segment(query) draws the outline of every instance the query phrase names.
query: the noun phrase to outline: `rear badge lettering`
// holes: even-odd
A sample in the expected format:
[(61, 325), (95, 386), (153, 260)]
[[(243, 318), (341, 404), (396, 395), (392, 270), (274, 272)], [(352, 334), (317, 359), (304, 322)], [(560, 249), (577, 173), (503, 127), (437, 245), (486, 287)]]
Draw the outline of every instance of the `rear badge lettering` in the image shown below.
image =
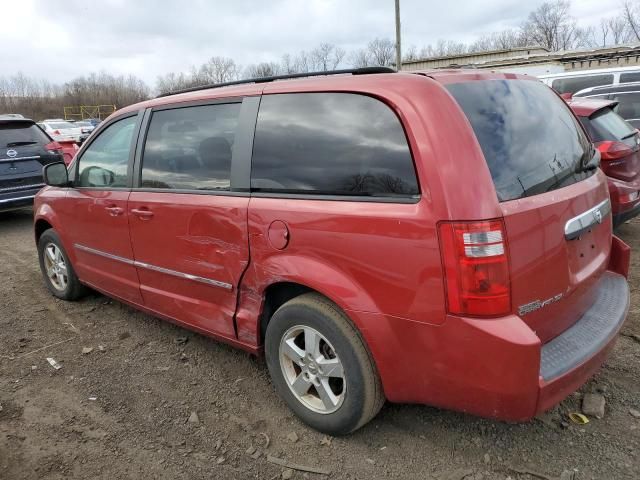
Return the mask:
[(523, 316), (547, 306), (551, 304), (559, 301), (563, 296), (562, 292), (543, 301), (539, 300), (534, 301), (521, 306), (517, 309), (520, 316)]

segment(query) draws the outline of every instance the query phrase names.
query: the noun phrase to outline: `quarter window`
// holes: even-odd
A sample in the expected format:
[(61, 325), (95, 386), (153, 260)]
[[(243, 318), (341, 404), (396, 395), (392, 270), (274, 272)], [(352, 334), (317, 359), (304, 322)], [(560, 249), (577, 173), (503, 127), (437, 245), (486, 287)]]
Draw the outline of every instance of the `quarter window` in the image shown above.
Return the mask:
[(141, 186), (147, 188), (192, 190), (229, 190), (232, 152), (241, 103), (229, 103), (162, 110), (154, 112), (151, 119), (142, 161)]
[(129, 161), (129, 157), (137, 116), (131, 116), (113, 123), (103, 131), (99, 135), (86, 149), (79, 161), (77, 186), (82, 187), (113, 188), (127, 187), (127, 173)]
[(293, 94), (266, 95), (262, 98), (256, 127), (252, 162), (251, 185), (253, 191), (326, 195), (393, 197), (411, 196), (419, 193), (413, 162), (405, 134), (398, 118), (390, 108), (380, 101), (364, 95), (338, 93), (299, 93)]

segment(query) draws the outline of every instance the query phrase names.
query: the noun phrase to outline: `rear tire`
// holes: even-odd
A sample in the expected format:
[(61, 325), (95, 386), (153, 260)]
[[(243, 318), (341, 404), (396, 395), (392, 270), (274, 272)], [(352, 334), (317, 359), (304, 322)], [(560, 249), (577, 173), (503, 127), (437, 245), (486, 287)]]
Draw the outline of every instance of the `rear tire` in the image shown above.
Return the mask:
[(75, 272), (67, 254), (63, 247), (59, 237), (54, 229), (49, 229), (42, 234), (38, 242), (38, 250), (40, 267), (46, 285), (50, 292), (58, 298), (71, 301), (79, 299), (87, 293), (87, 288), (81, 284)]
[(359, 332), (341, 310), (329, 300), (316, 293), (307, 293), (285, 303), (274, 313), (267, 326), (265, 341), (265, 355), (271, 378), (276, 390), (280, 396), (301, 420), (315, 429), (331, 435), (343, 435), (353, 432), (368, 422), (378, 413), (385, 401), (381, 383), (374, 363)]

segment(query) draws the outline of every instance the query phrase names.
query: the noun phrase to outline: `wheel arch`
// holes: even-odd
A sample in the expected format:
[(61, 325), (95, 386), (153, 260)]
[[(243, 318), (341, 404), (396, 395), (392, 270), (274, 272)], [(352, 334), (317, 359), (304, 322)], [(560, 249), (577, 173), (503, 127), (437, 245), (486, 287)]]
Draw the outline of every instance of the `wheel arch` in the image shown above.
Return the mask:
[[(255, 341), (261, 347), (264, 343), (264, 334), (271, 315), (288, 300), (305, 293), (315, 292), (337, 305), (366, 340), (365, 328), (356, 312), (379, 312), (374, 300), (368, 295), (365, 289), (344, 272), (319, 260), (300, 256), (278, 255), (269, 259), (259, 270), (250, 271), (243, 282), (244, 287), (258, 294), (258, 300), (251, 309), (246, 303), (246, 311), (241, 307), (237, 320), (241, 323), (239, 330), (245, 332), (251, 330), (248, 325), (251, 321), (249, 317), (253, 316)], [(253, 315), (249, 314), (250, 309), (254, 311)]]
[(40, 218), (35, 221), (34, 228), (35, 241), (37, 245), (42, 235), (45, 231), (54, 228), (48, 220), (43, 218)]

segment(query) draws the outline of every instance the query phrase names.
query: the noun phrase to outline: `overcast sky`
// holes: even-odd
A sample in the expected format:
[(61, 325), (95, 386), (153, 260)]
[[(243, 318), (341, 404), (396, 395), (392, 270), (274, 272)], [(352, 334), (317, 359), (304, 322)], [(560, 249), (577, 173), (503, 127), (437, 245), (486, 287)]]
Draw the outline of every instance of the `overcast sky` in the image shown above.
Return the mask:
[[(2, 0), (3, 21), (0, 30), (0, 76), (18, 72), (60, 82), (94, 71), (105, 71), (114, 75), (133, 73), (153, 86), (158, 75), (174, 71), (188, 71), (191, 65), (198, 65), (215, 55), (232, 57), (241, 65), (266, 61), (279, 61), (282, 54), (311, 49), (321, 42), (334, 43), (349, 51), (363, 46), (374, 37), (394, 37), (394, 0), (180, 0)], [(421, 46), (443, 39), (470, 42), (485, 33), (518, 26), (541, 1), (503, 0), (466, 1), (401, 0), (403, 44)], [(572, 12), (582, 25), (598, 25), (601, 18), (613, 15), (620, 8), (621, 0), (582, 0), (573, 2)]]

